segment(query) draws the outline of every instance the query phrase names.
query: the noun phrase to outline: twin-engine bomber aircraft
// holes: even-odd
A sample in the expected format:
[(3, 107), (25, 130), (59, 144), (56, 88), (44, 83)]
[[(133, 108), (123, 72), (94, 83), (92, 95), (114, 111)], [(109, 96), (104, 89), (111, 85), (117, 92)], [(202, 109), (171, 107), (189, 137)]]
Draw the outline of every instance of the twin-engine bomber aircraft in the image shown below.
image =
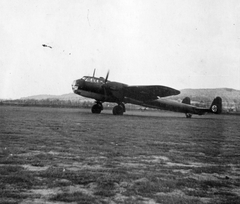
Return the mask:
[(187, 118), (191, 118), (192, 114), (202, 115), (206, 113), (211, 113), (220, 114), (222, 111), (222, 100), (219, 96), (214, 99), (210, 108), (203, 108), (194, 106), (190, 104), (190, 97), (183, 98), (182, 104), (173, 100), (166, 99), (162, 98), (165, 97), (180, 94), (180, 91), (174, 89), (169, 87), (163, 86), (129, 86), (125, 84), (117, 82), (112, 82), (108, 80), (109, 72), (107, 73), (106, 78), (101, 77), (99, 78), (95, 77), (95, 69), (93, 75), (94, 76), (85, 76), (80, 79), (73, 81), (72, 88), (74, 93), (86, 97), (91, 98), (96, 100), (95, 104), (92, 107), (92, 113), (99, 114), (103, 109), (102, 102), (113, 102), (119, 104), (113, 108), (113, 115), (122, 115), (126, 110), (124, 104), (129, 103), (146, 107), (159, 109), (172, 111), (185, 113)]

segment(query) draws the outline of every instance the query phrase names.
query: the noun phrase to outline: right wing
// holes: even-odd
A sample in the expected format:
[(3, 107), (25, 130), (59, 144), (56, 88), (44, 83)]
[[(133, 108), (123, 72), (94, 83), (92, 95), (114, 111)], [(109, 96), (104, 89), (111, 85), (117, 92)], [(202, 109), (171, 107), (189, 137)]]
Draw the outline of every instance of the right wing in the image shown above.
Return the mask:
[(128, 86), (123, 88), (123, 92), (124, 96), (130, 98), (141, 101), (146, 101), (153, 100), (163, 97), (171, 96), (172, 95), (176, 95), (180, 94), (180, 91), (177, 90), (169, 87), (163, 86)]

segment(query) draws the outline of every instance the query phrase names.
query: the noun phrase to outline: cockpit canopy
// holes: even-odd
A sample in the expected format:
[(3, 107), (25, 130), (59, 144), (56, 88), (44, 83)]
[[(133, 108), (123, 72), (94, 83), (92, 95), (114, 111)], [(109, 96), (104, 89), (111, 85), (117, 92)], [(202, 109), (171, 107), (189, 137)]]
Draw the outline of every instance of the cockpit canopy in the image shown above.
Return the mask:
[(103, 83), (101, 84), (105, 83), (105, 79), (103, 77), (97, 78), (95, 77), (85, 76), (81, 78), (83, 80), (87, 82), (96, 83)]

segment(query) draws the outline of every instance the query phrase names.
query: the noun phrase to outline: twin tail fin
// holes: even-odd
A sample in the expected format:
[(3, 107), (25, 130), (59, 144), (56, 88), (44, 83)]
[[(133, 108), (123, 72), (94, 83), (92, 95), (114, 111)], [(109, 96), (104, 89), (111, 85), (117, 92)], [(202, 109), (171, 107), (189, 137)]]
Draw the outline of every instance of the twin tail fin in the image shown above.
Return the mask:
[(218, 97), (215, 98), (212, 103), (210, 108), (210, 112), (214, 113), (215, 114), (221, 114), (222, 112), (222, 98), (218, 96)]

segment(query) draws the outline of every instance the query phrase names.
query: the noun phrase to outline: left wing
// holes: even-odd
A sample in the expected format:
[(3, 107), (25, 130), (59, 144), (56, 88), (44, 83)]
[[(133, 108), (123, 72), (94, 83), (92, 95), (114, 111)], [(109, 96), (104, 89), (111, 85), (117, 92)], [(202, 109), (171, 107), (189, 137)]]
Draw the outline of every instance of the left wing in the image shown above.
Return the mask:
[(125, 97), (128, 97), (137, 100), (142, 101), (146, 101), (158, 99), (160, 97), (165, 97), (173, 95), (177, 95), (181, 92), (177, 90), (169, 87), (163, 86), (128, 86), (123, 88), (123, 93)]

